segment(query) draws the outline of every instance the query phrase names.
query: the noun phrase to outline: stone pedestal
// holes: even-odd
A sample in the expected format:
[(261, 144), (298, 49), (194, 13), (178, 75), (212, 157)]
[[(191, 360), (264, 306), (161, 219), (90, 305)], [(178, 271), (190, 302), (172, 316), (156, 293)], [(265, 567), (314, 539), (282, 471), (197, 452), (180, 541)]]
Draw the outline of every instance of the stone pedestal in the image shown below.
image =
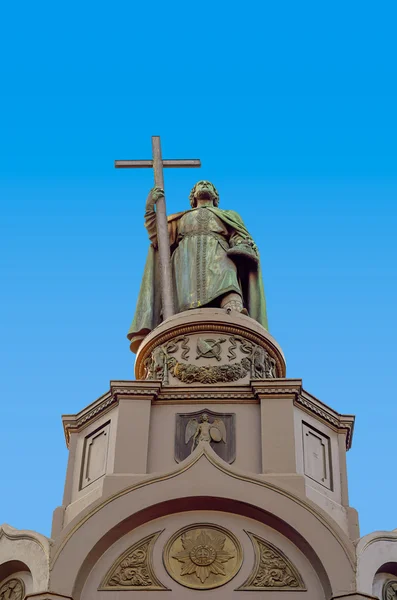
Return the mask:
[[(11, 576), (32, 600), (89, 600), (110, 597), (121, 600), (129, 590), (138, 598), (169, 589), (174, 600), (188, 600), (204, 589), (207, 598), (245, 600), (246, 591), (259, 591), (270, 598), (292, 596), (306, 600), (373, 599), (375, 563), (370, 554), (379, 540), (357, 547), (358, 525), (355, 511), (349, 507), (345, 456), (352, 443), (354, 416), (339, 414), (303, 389), (300, 379), (286, 379), (286, 364), (281, 348), (266, 330), (248, 316), (219, 309), (200, 309), (178, 314), (165, 321), (144, 339), (136, 357), (134, 381), (111, 381), (109, 391), (75, 415), (64, 415), (63, 422), (69, 455), (63, 504), (54, 511), (52, 541), (4, 527), (0, 531), (0, 564), (6, 565), (0, 573), (0, 583), (9, 586)], [(393, 556), (394, 538), (389, 540), (388, 556)]]
[(246, 384), (253, 379), (284, 378), (286, 373), (286, 365), (282, 350), (272, 336), (258, 323), (249, 317), (236, 312), (228, 313), (225, 309), (207, 308), (187, 311), (174, 316), (165, 321), (146, 337), (138, 350), (135, 366), (136, 379), (160, 380), (163, 384), (178, 386), (194, 384), (212, 385), (239, 384)]

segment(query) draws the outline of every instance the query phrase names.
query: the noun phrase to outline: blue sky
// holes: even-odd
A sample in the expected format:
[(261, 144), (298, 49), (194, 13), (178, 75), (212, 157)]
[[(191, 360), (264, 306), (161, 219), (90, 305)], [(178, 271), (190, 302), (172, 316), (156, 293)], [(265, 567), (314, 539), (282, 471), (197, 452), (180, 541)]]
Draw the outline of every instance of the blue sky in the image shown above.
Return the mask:
[(152, 183), (152, 171), (116, 171), (112, 165), (115, 158), (150, 158), (150, 135), (161, 135), (165, 158), (201, 158), (202, 170), (166, 170), (167, 203), (171, 213), (188, 207), (188, 193), (198, 177), (212, 180), (220, 191), (222, 207), (240, 211), (261, 252), (271, 331), (286, 353), (288, 377), (302, 377), (304, 388), (340, 412), (357, 414), (355, 437), (348, 459), (351, 505), (359, 509), (361, 532), (396, 528), (395, 429), (397, 418), (397, 393), (395, 384), (397, 277), (396, 257), (397, 193), (397, 74), (395, 25), (397, 13), (395, 2), (246, 2), (156, 2), (35, 2), (5, 3), (0, 13), (0, 218), (0, 331), (0, 361), (2, 396), (0, 521), (49, 534), (53, 509), (61, 503), (67, 455), (59, 415), (78, 411), (108, 390), (110, 379), (133, 379), (133, 358), (125, 338), (133, 313), (148, 243), (143, 224), (143, 202)]

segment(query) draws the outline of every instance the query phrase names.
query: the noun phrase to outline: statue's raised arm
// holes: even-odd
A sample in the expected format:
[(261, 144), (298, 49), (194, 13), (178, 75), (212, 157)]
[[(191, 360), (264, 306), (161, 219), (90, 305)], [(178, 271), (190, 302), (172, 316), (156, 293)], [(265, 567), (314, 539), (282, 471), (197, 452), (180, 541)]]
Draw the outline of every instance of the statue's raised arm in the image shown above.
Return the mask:
[[(171, 250), (171, 262), (175, 307), (177, 313), (197, 308), (220, 307), (229, 312), (235, 310), (248, 315), (259, 322), (267, 329), (265, 298), (257, 246), (247, 230), (240, 216), (235, 211), (219, 209), (219, 195), (214, 185), (207, 181), (199, 181), (192, 190), (189, 197), (191, 209), (168, 217), (168, 227)], [(150, 191), (146, 203), (145, 224), (151, 243), (134, 319), (128, 335), (132, 350), (136, 351), (143, 338), (163, 320), (159, 284), (155, 204), (164, 192), (156, 187)]]
[(155, 206), (157, 202), (160, 198), (164, 198), (164, 191), (161, 187), (155, 187), (151, 189), (147, 197), (146, 204), (146, 208), (144, 218), (145, 227), (148, 231), (149, 239), (153, 246), (157, 249), (158, 245), (157, 236), (156, 219), (156, 215)]

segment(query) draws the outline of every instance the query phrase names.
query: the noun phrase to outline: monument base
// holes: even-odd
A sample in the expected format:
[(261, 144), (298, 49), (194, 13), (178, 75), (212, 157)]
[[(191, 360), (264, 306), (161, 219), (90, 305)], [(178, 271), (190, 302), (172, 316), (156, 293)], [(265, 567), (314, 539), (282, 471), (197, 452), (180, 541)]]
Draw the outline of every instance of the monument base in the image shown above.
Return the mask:
[(256, 321), (245, 315), (235, 311), (229, 312), (220, 308), (203, 308), (188, 311), (172, 316), (157, 327), (143, 340), (137, 354), (135, 366), (135, 379), (159, 380), (166, 385), (213, 384), (246, 384), (253, 379), (263, 379), (284, 378), (286, 374), (286, 365), (284, 356), (280, 347), (271, 335)]

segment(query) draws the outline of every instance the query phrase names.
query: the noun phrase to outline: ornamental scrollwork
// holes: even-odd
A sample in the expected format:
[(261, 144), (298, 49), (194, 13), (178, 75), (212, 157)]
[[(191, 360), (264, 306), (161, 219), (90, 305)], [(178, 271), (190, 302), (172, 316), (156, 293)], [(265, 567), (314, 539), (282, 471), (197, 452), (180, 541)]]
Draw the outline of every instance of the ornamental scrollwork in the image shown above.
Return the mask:
[(103, 580), (99, 590), (163, 590), (167, 589), (158, 579), (154, 573), (152, 557), (153, 546), (161, 532), (157, 532), (144, 538), (129, 548), (117, 559), (108, 572)]
[(251, 533), (247, 532), (253, 545), (255, 553), (255, 563), (253, 571), (248, 578), (239, 589), (242, 590), (255, 590), (259, 591), (272, 590), (294, 590), (301, 591), (305, 589), (303, 579), (295, 567), (282, 551), (269, 542)]
[[(189, 384), (196, 383), (213, 384), (225, 382), (227, 383), (234, 382), (249, 376), (250, 379), (263, 379), (276, 378), (277, 374), (276, 360), (262, 347), (240, 336), (229, 336), (227, 354), (223, 360), (228, 362), (222, 364), (222, 347), (227, 338), (198, 338), (196, 349), (196, 359), (216, 359), (221, 364), (209, 365), (198, 365), (187, 362), (189, 358), (189, 336), (183, 336), (156, 347), (145, 361), (145, 380), (161, 380), (164, 384), (168, 384), (170, 374), (183, 383)], [(180, 359), (172, 355), (181, 350)], [(237, 351), (243, 356), (238, 360)]]
[(235, 349), (239, 346), (242, 353), (246, 354), (250, 364), (250, 373), (251, 379), (260, 379), (277, 378), (276, 361), (263, 347), (243, 338), (240, 336), (230, 336), (229, 339), (230, 344), (228, 352), (229, 361), (236, 359), (236, 354)]

